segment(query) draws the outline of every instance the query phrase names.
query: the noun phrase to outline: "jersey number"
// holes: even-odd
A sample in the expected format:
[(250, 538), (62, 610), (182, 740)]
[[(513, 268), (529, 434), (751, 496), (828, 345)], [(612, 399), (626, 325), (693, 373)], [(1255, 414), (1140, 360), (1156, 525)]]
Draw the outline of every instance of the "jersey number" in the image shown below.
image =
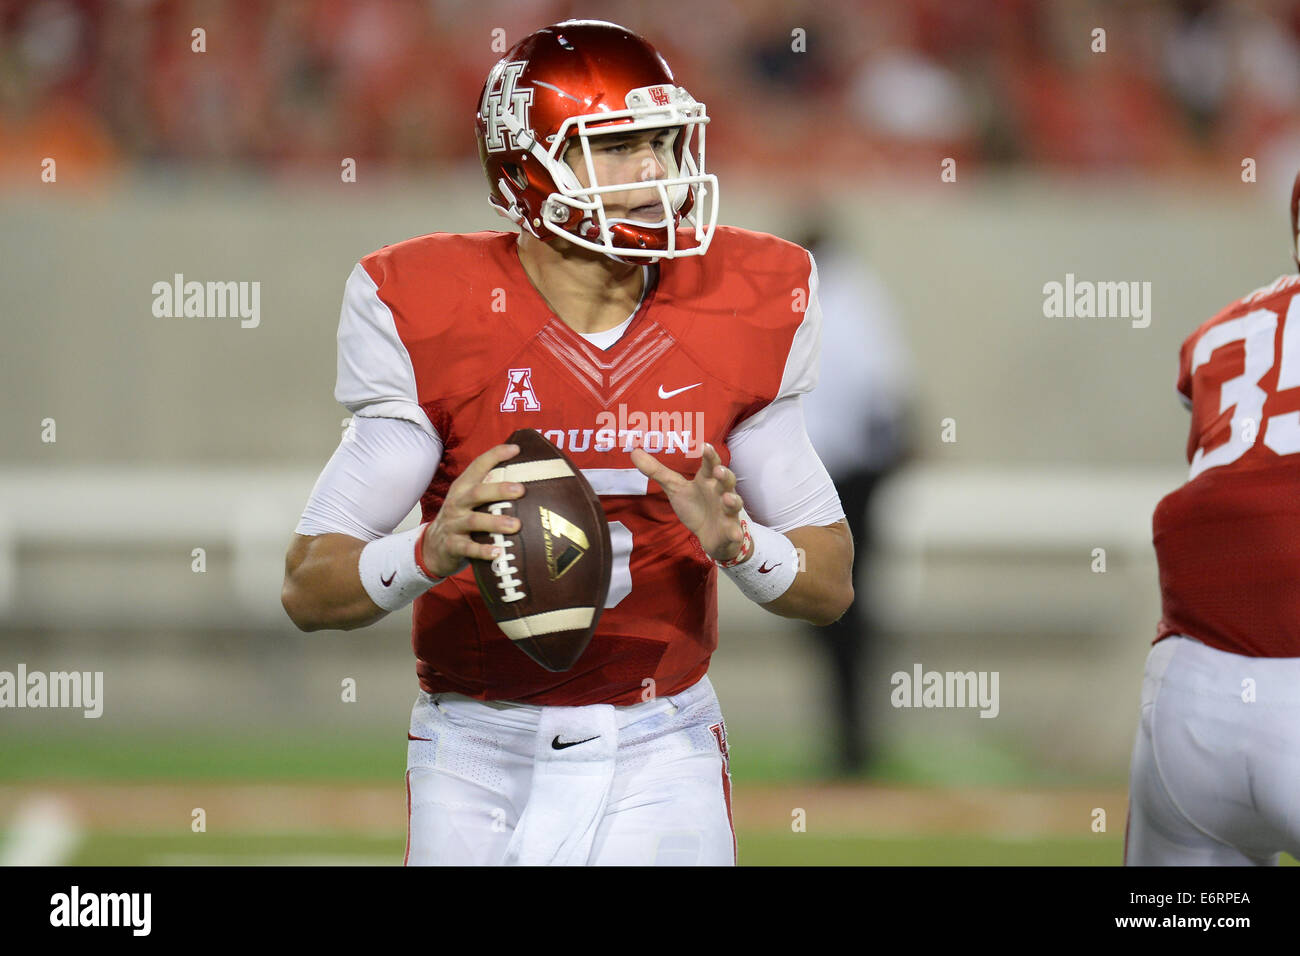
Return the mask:
[[(632, 580), (630, 570), (631, 553), (634, 545), (632, 532), (621, 521), (609, 521), (609, 527), (612, 550), (612, 569), (610, 587), (604, 607), (612, 608), (622, 601), (632, 591)], [(581, 469), (597, 495), (606, 494), (631, 495), (647, 493), (648, 481), (636, 468), (630, 469)]]
[[(1275, 363), (1274, 344), (1279, 313), (1268, 309), (1258, 309), (1232, 321), (1211, 327), (1196, 344), (1189, 375), (1209, 361), (1215, 351), (1229, 343), (1243, 341), (1245, 354), (1243, 373), (1221, 384), (1220, 413), (1235, 405), (1229, 440), (1211, 450), (1199, 447), (1192, 458), (1189, 480), (1210, 468), (1231, 464), (1242, 456), (1262, 433), (1265, 445), (1280, 456), (1300, 452), (1300, 411), (1272, 415), (1260, 428), (1263, 407), (1269, 395), (1257, 384)], [(1281, 354), (1276, 392), (1300, 386), (1300, 297), (1299, 293), (1291, 299), (1283, 327)]]

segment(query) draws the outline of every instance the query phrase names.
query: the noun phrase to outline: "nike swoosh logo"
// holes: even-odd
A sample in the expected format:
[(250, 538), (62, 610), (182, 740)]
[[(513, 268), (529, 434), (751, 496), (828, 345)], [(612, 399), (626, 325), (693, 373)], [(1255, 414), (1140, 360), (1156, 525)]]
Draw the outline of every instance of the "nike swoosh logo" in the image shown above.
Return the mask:
[(396, 575), (396, 572), (394, 572), (385, 580), (381, 575), (381, 584), (385, 587), (390, 587)]
[(598, 738), (600, 735), (582, 740), (566, 742), (561, 742), (557, 734), (552, 741), (552, 748), (556, 750), (560, 750), (593, 740)]
[(700, 386), (703, 382), (690, 385), (670, 391), (665, 391), (661, 384), (658, 388), (658, 395), (660, 399), (667, 399)]
[(758, 572), (762, 574), (769, 573), (777, 567), (781, 566), (781, 563), (777, 563), (771, 567), (767, 567), (765, 561), (764, 564), (758, 568)]

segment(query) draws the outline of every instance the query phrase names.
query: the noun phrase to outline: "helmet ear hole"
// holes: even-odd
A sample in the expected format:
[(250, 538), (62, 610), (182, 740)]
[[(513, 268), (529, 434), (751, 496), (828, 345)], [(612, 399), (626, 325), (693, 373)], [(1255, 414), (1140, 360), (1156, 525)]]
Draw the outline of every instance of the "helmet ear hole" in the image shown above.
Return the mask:
[(503, 171), (508, 176), (512, 183), (522, 190), (527, 189), (529, 184), (522, 168), (516, 164), (507, 164), (503, 167)]

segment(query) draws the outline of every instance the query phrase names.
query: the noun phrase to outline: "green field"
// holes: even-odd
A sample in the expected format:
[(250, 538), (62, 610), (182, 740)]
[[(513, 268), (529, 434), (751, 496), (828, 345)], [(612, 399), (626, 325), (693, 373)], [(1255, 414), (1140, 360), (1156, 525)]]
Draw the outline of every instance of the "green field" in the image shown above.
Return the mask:
[[(937, 837), (872, 837), (853, 833), (812, 835), (763, 831), (741, 831), (737, 835), (741, 865), (980, 865), (1115, 865), (1122, 852), (1122, 838), (1013, 840), (971, 836)], [(400, 865), (404, 850), (404, 834), (374, 835), (331, 831), (318, 833), (239, 834), (223, 836), (183, 833), (171, 835), (115, 833), (100, 833), (90, 836), (68, 862), (80, 865), (311, 865), (315, 864)]]
[[(92, 738), (64, 733), (16, 736), (0, 735), (0, 782), (51, 780), (172, 780), (388, 782), (401, 779), (405, 770), (406, 742), (404, 734), (349, 733), (326, 736), (292, 732), (233, 733), (228, 731), (195, 730), (186, 731), (97, 734)], [(934, 742), (887, 748), (872, 768), (871, 781), (924, 786), (996, 785), (1000, 786), (1123, 785), (1123, 778), (1096, 780), (1038, 768), (1018, 755), (994, 745), (949, 747)], [(731, 772), (736, 783), (813, 781), (837, 776), (826, 769), (828, 762), (801, 740), (731, 741)]]
[[(0, 736), (0, 832), (23, 802), (53, 798), (73, 807), (76, 835), (63, 862), (88, 865), (398, 865), (403, 855), (405, 740), (373, 734), (330, 737), (178, 731), (96, 736), (91, 747), (81, 735)], [(911, 748), (888, 752), (868, 781), (831, 780), (808, 749), (766, 741), (764, 747), (737, 746), (732, 761), (739, 855), (742, 865), (1116, 865), (1121, 861), (1126, 800), (1122, 781), (1071, 782), (1074, 789), (1002, 752)], [(1106, 806), (1110, 825), (1105, 833), (1089, 832), (1087, 812), (1094, 804)], [(189, 812), (195, 805), (210, 808), (207, 832), (191, 833)], [(808, 832), (791, 831), (790, 807), (808, 806)], [(1027, 800), (1030, 810), (1021, 824), (1019, 806)], [(1017, 807), (1010, 826), (1005, 804)]]

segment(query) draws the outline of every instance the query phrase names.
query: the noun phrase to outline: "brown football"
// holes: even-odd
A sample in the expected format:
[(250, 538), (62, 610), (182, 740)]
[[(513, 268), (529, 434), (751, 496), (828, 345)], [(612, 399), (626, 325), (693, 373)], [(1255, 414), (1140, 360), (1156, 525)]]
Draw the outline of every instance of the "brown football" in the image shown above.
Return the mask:
[(503, 634), (548, 671), (566, 671), (577, 661), (590, 642), (606, 600), (611, 578), (612, 558), (609, 528), (601, 503), (581, 471), (558, 448), (533, 429), (517, 429), (505, 442), (520, 446), (520, 453), (488, 474), (485, 482), (520, 482), (526, 490), (521, 498), (484, 505), (475, 510), (518, 517), (521, 529), (512, 534), (473, 532), (473, 540), (502, 548), (502, 555), (493, 561), (476, 559), (471, 562), (480, 593)]

